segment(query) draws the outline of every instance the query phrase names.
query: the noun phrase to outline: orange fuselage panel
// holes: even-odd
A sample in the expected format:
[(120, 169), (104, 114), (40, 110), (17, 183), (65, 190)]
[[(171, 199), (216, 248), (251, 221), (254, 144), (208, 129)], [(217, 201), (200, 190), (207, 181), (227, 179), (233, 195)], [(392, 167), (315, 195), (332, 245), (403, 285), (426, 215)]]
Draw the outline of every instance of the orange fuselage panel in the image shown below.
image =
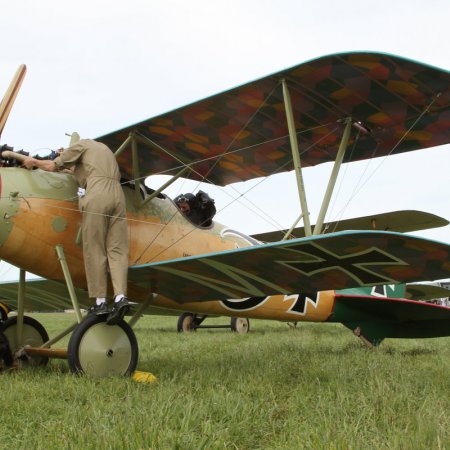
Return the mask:
[[(0, 225), (0, 258), (27, 271), (49, 279), (64, 281), (64, 275), (55, 250), (56, 246), (62, 246), (74, 285), (80, 288), (86, 288), (86, 282), (81, 239), (80, 238), (81, 215), (76, 201), (72, 199), (42, 198), (15, 194), (8, 198), (2, 196), (1, 205), (2, 221)], [(143, 208), (134, 208), (131, 203), (132, 195), (126, 191), (128, 207), (127, 219), (129, 226), (129, 265), (131, 266), (201, 254), (214, 253), (250, 245), (252, 240), (238, 233), (223, 233), (224, 227), (216, 222), (212, 228), (202, 229), (190, 223), (177, 209), (169, 199), (155, 199)], [(248, 317), (289, 321), (324, 321), (330, 316), (334, 300), (334, 291), (321, 292), (313, 299), (295, 295), (290, 296), (278, 295), (255, 299), (249, 299), (242, 302), (218, 301), (179, 303), (159, 295), (151, 302), (155, 306), (204, 314)], [(129, 283), (129, 298), (140, 303), (149, 297), (150, 293)]]

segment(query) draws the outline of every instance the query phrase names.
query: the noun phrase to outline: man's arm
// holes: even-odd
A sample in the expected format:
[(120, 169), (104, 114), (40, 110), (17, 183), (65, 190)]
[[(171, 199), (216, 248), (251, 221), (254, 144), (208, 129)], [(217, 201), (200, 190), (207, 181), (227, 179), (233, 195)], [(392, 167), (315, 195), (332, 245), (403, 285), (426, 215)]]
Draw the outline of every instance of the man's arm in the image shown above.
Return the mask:
[(25, 168), (30, 169), (37, 168), (41, 169), (45, 171), (53, 172), (57, 171), (56, 163), (52, 160), (39, 160), (32, 157), (29, 157), (24, 160), (22, 164)]

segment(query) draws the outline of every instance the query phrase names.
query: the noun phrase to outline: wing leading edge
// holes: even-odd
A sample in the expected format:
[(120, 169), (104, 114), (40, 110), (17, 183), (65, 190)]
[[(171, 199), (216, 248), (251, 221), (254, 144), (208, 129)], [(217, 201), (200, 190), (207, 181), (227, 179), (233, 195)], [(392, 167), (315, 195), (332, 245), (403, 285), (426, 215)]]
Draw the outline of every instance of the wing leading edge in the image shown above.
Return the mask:
[[(224, 185), (293, 169), (281, 82), (285, 78), (290, 91), (303, 168), (334, 160), (341, 135), (340, 122), (349, 116), (367, 132), (360, 134), (355, 127), (351, 136), (345, 162), (383, 156), (450, 143), (450, 72), (396, 56), (379, 53), (358, 52), (330, 55), (310, 61), (125, 128), (98, 138), (115, 152), (133, 132), (139, 138), (136, 143), (141, 175), (172, 173), (182, 165), (190, 164), (193, 170), (187, 177)], [(130, 143), (118, 157), (122, 173), (132, 178), (132, 148)]]
[(131, 267), (129, 271), (129, 281), (152, 292), (159, 293), (180, 302), (231, 299), (293, 293), (343, 289), (360, 286), (371, 286), (448, 278), (450, 274), (450, 245), (392, 232), (365, 231), (361, 232), (341, 232), (301, 239), (297, 239), (241, 249)]

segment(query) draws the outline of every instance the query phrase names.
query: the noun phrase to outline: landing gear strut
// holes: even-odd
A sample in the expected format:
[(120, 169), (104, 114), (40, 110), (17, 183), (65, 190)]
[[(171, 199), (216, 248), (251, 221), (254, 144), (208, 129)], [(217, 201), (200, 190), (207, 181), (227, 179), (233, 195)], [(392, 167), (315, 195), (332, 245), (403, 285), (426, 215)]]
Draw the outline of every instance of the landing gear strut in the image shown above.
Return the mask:
[(247, 333), (250, 329), (250, 323), (248, 318), (235, 317), (231, 318), (230, 325), (201, 325), (208, 316), (206, 315), (198, 315), (193, 313), (183, 312), (179, 317), (177, 325), (177, 332), (188, 332), (195, 331), (198, 329), (211, 328), (226, 328), (238, 333), (243, 334)]

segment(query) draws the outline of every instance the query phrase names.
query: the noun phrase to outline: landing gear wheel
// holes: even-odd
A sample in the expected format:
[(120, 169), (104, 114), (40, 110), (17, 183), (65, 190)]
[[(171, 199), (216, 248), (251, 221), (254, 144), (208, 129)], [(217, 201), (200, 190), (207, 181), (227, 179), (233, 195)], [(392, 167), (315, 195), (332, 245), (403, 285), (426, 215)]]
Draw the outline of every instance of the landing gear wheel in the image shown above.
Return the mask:
[[(22, 339), (20, 346), (17, 341), (17, 316), (13, 316), (2, 322), (1, 327), (5, 335), (8, 339), (11, 351), (13, 355), (21, 348), (26, 346), (35, 347), (39, 347), (49, 339), (48, 335), (44, 327), (36, 320), (28, 316), (24, 316)], [(45, 366), (48, 362), (48, 357), (23, 355), (19, 358), (22, 366)]]
[(68, 360), (70, 371), (77, 373), (81, 373), (98, 378), (113, 375), (131, 375), (136, 368), (138, 360), (138, 345), (136, 337), (130, 326), (123, 319), (115, 325), (106, 325), (106, 315), (90, 315), (76, 327), (71, 336), (68, 347)]
[(195, 318), (194, 314), (186, 312), (183, 312), (179, 317), (177, 325), (177, 331), (180, 332), (187, 332), (196, 331), (195, 324)]
[(246, 334), (250, 330), (250, 326), (249, 319), (246, 318), (234, 317), (231, 320), (231, 330), (240, 334)]
[(5, 304), (0, 302), (0, 321), (4, 321), (7, 320), (9, 311), (9, 309)]

